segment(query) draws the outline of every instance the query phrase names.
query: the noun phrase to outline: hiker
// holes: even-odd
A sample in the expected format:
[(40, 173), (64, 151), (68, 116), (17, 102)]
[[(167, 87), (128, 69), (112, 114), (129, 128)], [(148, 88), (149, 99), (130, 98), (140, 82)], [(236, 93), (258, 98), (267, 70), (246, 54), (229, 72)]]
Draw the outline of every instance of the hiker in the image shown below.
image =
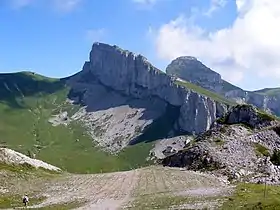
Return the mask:
[(29, 203), (29, 199), (27, 195), (27, 193), (23, 198), (23, 202), (26, 207), (27, 205), (28, 201)]

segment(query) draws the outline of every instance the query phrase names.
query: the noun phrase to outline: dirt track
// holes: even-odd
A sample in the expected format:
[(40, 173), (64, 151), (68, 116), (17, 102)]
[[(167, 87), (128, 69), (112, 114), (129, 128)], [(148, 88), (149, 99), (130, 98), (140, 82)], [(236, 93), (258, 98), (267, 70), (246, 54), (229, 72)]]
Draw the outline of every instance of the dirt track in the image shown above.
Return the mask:
[(48, 206), (54, 204), (85, 201), (84, 206), (77, 209), (91, 209), (108, 210), (128, 208), (133, 202), (133, 200), (146, 195), (150, 197), (160, 194), (163, 195), (168, 195), (194, 197), (210, 197), (224, 195), (229, 192), (230, 188), (226, 187), (227, 185), (213, 176), (205, 175), (196, 172), (188, 171), (182, 171), (179, 169), (175, 169), (159, 167), (149, 167), (131, 171), (102, 174), (80, 175), (67, 175), (53, 180), (47, 184), (41, 192), (41, 196), (48, 197), (41, 204), (34, 206), (30, 206), (33, 208)]

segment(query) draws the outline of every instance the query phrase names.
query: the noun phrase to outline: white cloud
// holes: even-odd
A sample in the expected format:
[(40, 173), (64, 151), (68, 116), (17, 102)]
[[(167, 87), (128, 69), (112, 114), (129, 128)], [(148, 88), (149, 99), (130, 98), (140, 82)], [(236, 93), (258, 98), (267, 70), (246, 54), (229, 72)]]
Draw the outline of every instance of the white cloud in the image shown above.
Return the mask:
[(130, 0), (137, 5), (139, 9), (146, 9), (148, 10), (153, 9), (155, 5), (163, 2), (170, 1), (172, 0)]
[(36, 3), (43, 3), (43, 5), (49, 5), (53, 8), (58, 11), (64, 12), (68, 12), (72, 11), (78, 7), (84, 0), (9, 0), (13, 8), (19, 9), (25, 7), (30, 6)]
[(91, 42), (99, 42), (103, 40), (106, 34), (106, 30), (103, 28), (99, 29), (91, 29), (86, 32), (86, 35), (87, 39)]
[(53, 0), (53, 4), (56, 9), (60, 11), (67, 12), (69, 12), (73, 10), (79, 6), (82, 2), (82, 0)]
[(18, 9), (29, 5), (35, 1), (33, 0), (10, 0), (11, 6), (16, 9)]
[(151, 5), (155, 4), (158, 0), (131, 0), (134, 2), (140, 4), (147, 5)]
[(186, 55), (196, 56), (206, 64), (221, 73), (224, 78), (230, 80), (237, 82), (242, 80), (242, 75), (245, 73), (253, 74), (263, 78), (280, 78), (280, 1), (278, 0), (236, 0), (236, 6), (238, 14), (234, 22), (231, 26), (213, 32), (209, 32), (197, 25), (184, 16), (180, 16), (166, 24), (162, 25), (155, 33), (155, 42), (158, 55), (161, 58), (169, 61), (179, 56)]
[(228, 0), (211, 0), (209, 9), (204, 13), (204, 15), (209, 16), (210, 16), (216, 11), (221, 8), (225, 7), (226, 3), (227, 5)]

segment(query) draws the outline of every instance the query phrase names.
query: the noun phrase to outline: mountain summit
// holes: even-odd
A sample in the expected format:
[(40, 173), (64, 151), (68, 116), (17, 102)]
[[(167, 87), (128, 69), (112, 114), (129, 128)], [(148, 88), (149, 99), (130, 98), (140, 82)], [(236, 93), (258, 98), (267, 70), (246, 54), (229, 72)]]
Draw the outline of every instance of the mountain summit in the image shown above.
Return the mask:
[(83, 112), (77, 115), (80, 120), (92, 130), (99, 130), (97, 137), (96, 132), (92, 132), (92, 137), (98, 140), (101, 145), (115, 151), (124, 147), (129, 143), (138, 142), (142, 139), (148, 140), (152, 138), (153, 140), (166, 137), (175, 133), (199, 133), (208, 129), (213, 121), (219, 116), (223, 115), (228, 105), (220, 101), (202, 94), (194, 90), (178, 84), (173, 81), (172, 78), (149, 63), (146, 58), (115, 46), (102, 43), (93, 43), (89, 61), (85, 62), (82, 71), (72, 77), (68, 82), (71, 87), (71, 92), (68, 96), (77, 104), (81, 104), (86, 107)]
[(220, 74), (212, 70), (206, 66), (200, 61), (195, 58), (196, 57), (186, 56), (182, 56), (184, 57), (179, 57), (174, 60), (167, 66), (166, 71), (167, 74), (173, 76), (178, 77), (182, 79), (203, 87), (216, 92), (221, 92), (222, 85), (223, 81)]

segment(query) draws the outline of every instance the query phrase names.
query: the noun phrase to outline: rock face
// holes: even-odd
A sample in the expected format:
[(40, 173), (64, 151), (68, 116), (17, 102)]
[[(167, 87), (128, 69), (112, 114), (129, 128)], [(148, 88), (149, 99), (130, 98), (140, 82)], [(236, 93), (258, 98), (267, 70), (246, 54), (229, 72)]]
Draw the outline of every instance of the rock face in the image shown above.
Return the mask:
[(0, 162), (11, 165), (20, 165), (27, 164), (32, 166), (33, 167), (38, 168), (40, 167), (48, 170), (55, 171), (61, 171), (61, 169), (57, 167), (51, 165), (40, 160), (29, 158), (29, 157), (25, 155), (10, 149), (6, 148), (0, 148)]
[(167, 166), (184, 167), (188, 169), (206, 171), (219, 175), (227, 176), (230, 179), (243, 180), (253, 182), (263, 182), (266, 176), (269, 182), (274, 183), (280, 183), (280, 162), (278, 161), (280, 148), (280, 127), (279, 122), (267, 115), (258, 112), (254, 107), (246, 105), (238, 105), (230, 110), (222, 119), (217, 120), (217, 123), (212, 125), (212, 128), (199, 136), (182, 150), (163, 159), (162, 163)]
[(221, 75), (213, 71), (209, 68), (207, 67), (194, 57), (187, 56), (183, 56), (178, 58), (174, 60), (167, 66), (166, 70), (166, 74), (181, 78), (192, 83), (203, 87), (209, 90), (217, 92), (223, 91), (221, 90), (222, 84), (222, 80)]
[[(221, 78), (221, 75), (215, 72), (203, 64), (195, 58), (186, 56), (184, 57), (180, 57), (174, 60), (170, 63), (166, 69), (167, 74), (174, 76), (193, 83), (200, 86), (224, 96), (230, 99), (232, 99), (239, 103), (247, 103), (252, 104), (260, 108), (280, 116), (280, 106), (279, 108), (280, 100), (280, 92), (279, 88), (271, 89), (267, 89), (256, 91), (246, 91), (229, 83)], [(272, 91), (277, 90), (279, 91)]]
[[(164, 121), (170, 126), (161, 133), (168, 132), (172, 129), (182, 132), (193, 133), (199, 133), (209, 129), (212, 122), (226, 111), (227, 106), (190, 90), (174, 83), (171, 77), (156, 68), (149, 63), (146, 58), (141, 55), (136, 55), (129, 51), (123, 50), (118, 47), (100, 43), (93, 43), (89, 61), (84, 64), (83, 70), (69, 79), (68, 83), (71, 87), (71, 92), (68, 97), (75, 103), (81, 104), (85, 107), (73, 117), (76, 119), (81, 119), (89, 129), (93, 138), (99, 142), (102, 147), (110, 147), (113, 145), (114, 150), (117, 151), (126, 146), (129, 142), (133, 142), (149, 128), (153, 126), (157, 120)], [(99, 133), (98, 137), (95, 133)]]
[[(252, 128), (257, 128), (259, 129), (264, 127), (273, 126), (277, 124), (276, 117), (267, 113), (263, 112), (259, 110), (255, 107), (251, 105), (238, 105), (236, 106), (231, 108), (229, 112), (227, 113), (221, 118), (217, 120), (218, 123), (227, 124), (244, 124)], [(215, 124), (216, 123), (212, 124), (215, 125)]]
[(193, 138), (190, 136), (176, 136), (176, 137), (164, 139), (156, 142), (155, 145), (155, 146), (151, 151), (151, 157), (153, 157), (157, 159), (163, 159), (167, 157), (175, 154), (179, 152), (185, 148)]

